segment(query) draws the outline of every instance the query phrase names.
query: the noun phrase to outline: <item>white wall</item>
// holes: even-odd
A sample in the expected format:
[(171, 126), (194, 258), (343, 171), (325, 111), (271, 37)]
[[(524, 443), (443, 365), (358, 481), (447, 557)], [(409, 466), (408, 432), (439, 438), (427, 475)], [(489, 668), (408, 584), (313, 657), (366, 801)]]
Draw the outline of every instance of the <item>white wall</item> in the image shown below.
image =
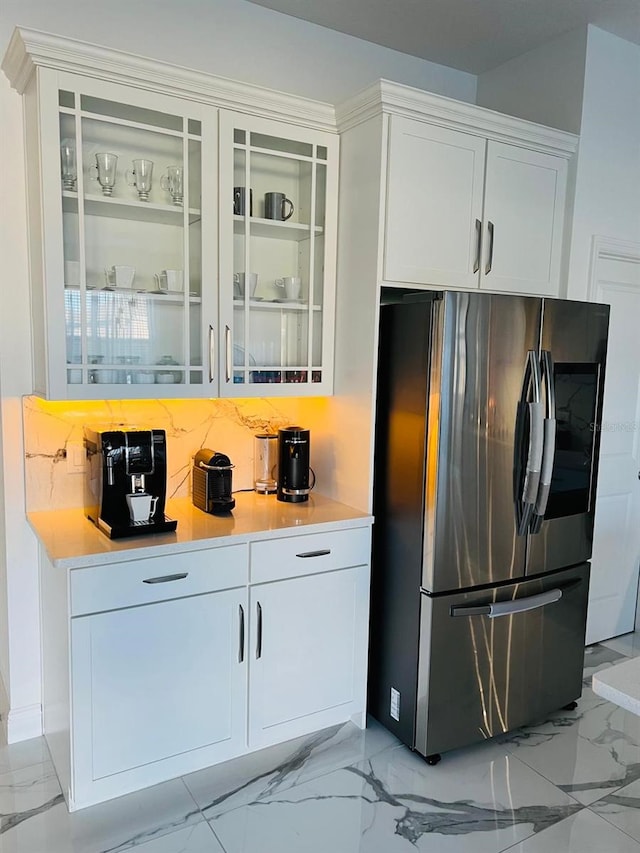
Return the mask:
[(0, 616), (1, 673), (11, 708), (7, 723), (10, 737), (15, 740), (36, 734), (39, 723), (39, 641), (37, 579), (37, 554), (34, 540), (26, 524), (24, 514), (24, 485), (21, 404), (21, 396), (29, 386), (31, 371), (30, 352), (25, 181), (21, 125), (21, 103), (13, 94), (5, 78), (0, 76), (0, 125), (2, 129), (2, 155), (8, 185), (0, 221), (0, 256), (7, 258), (7, 265), (3, 271), (0, 323), (0, 386), (2, 393), (0, 408), (0, 437), (3, 496), (0, 506), (2, 517), (0, 524), (0, 610), (8, 613), (7, 622)]
[(94, 0), (3, 0), (0, 24), (0, 55), (4, 54), (7, 41), (15, 25), (39, 29), (221, 75), (334, 103), (342, 100), (382, 77), (471, 102), (475, 101), (476, 83), (475, 76), (388, 49), (239, 0), (109, 0), (108, 4)]
[(594, 27), (589, 27), (587, 43), (586, 66), (581, 127), (581, 137), (577, 161), (576, 184), (567, 295), (571, 298), (586, 299), (587, 294), (592, 236), (611, 237), (619, 240), (640, 242), (640, 47)]
[[(339, 102), (382, 76), (473, 103), (476, 83), (475, 76), (411, 57), (237, 0), (110, 0), (109, 4), (92, 0), (3, 0), (0, 21), (0, 55), (3, 55), (13, 29), (18, 25), (92, 42), (330, 102)], [(40, 665), (36, 542), (25, 520), (21, 396), (31, 392), (27, 242), (21, 101), (0, 73), (0, 115), (2, 131), (3, 189), (0, 252), (4, 264), (0, 307), (0, 674), (9, 698), (8, 738), (17, 740), (39, 734)]]
[(570, 32), (534, 50), (528, 52), (478, 77), (477, 103), (482, 106), (576, 134), (580, 132), (587, 37), (587, 28)]

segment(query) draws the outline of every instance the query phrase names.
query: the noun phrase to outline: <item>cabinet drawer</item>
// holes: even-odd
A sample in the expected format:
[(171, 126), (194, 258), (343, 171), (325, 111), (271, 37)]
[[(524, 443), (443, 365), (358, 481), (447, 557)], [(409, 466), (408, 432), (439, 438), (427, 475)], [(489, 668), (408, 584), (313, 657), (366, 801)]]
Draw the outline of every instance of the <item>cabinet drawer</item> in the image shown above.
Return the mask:
[(251, 583), (258, 583), (311, 574), (346, 567), (368, 564), (370, 559), (371, 538), (370, 527), (281, 538), (256, 542), (251, 544)]
[(242, 544), (199, 551), (77, 569), (71, 571), (70, 586), (71, 616), (103, 611), (246, 585), (248, 581), (248, 546)]

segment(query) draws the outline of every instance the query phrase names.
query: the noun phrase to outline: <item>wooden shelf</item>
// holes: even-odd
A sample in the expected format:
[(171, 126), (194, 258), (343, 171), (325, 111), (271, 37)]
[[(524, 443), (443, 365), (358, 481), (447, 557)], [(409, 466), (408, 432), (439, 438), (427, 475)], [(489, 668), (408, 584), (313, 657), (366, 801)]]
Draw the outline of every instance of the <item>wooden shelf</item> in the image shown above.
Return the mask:
[[(99, 195), (87, 194), (84, 198), (84, 209), (86, 215), (109, 217), (133, 221), (153, 222), (163, 224), (181, 225), (183, 221), (183, 208), (175, 205), (165, 205), (133, 200), (127, 200)], [(78, 194), (70, 191), (63, 191), (62, 195), (63, 203), (63, 213), (78, 213)], [(201, 211), (197, 209), (188, 209), (189, 225), (200, 220), (201, 216)]]
[[(320, 226), (316, 226), (312, 229), (309, 224), (286, 221), (273, 220), (254, 217), (249, 217), (249, 233), (253, 236), (266, 237), (276, 239), (288, 240), (298, 242), (309, 238), (312, 230), (316, 235), (322, 234), (323, 230)], [(246, 217), (240, 215), (234, 215), (234, 234), (245, 234)]]

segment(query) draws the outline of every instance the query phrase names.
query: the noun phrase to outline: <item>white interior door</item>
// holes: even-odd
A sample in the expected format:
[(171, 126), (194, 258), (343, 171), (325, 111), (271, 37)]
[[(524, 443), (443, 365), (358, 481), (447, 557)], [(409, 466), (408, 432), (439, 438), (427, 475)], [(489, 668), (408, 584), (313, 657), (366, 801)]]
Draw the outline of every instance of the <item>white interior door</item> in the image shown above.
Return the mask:
[(628, 253), (615, 257), (602, 253), (596, 258), (592, 288), (592, 300), (610, 304), (611, 309), (596, 508), (589, 611), (587, 625), (587, 644), (632, 631), (636, 615), (640, 545), (640, 339), (638, 333), (638, 318), (640, 314), (640, 244), (634, 254)]

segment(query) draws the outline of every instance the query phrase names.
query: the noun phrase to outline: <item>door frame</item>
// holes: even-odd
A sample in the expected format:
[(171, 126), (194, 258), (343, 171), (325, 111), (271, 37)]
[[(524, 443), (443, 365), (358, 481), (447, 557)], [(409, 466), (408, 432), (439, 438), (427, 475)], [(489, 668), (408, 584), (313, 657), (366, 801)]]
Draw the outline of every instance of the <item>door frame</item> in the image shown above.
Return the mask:
[[(634, 265), (640, 265), (640, 242), (624, 240), (600, 235), (592, 235), (590, 254), (587, 299), (591, 302), (596, 302), (597, 291), (599, 282), (607, 277), (601, 275), (603, 263), (609, 261), (627, 263)], [(636, 604), (635, 627), (636, 631), (640, 626), (640, 576), (638, 586), (638, 595)], [(630, 289), (636, 289), (636, 284), (626, 285)], [(640, 284), (637, 285), (637, 290), (640, 294)]]

